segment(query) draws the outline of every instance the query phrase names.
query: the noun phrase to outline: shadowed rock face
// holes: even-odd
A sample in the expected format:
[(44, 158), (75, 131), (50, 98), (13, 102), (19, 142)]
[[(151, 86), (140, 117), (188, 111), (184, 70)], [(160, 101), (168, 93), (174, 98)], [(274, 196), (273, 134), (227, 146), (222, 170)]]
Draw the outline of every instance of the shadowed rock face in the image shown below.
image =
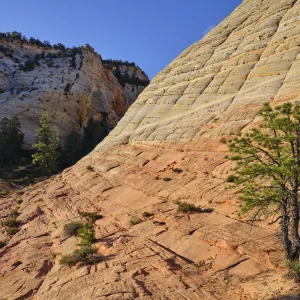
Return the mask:
[[(35, 299), (258, 299), (297, 299), (299, 287), (285, 277), (284, 260), (276, 225), (270, 226), (264, 222), (258, 222), (251, 228), (247, 222), (238, 218), (236, 196), (233, 191), (226, 188), (225, 180), (232, 165), (224, 157), (226, 149), (220, 142), (221, 138), (231, 136), (255, 124), (255, 115), (265, 101), (279, 103), (297, 99), (300, 92), (298, 64), (300, 49), (300, 2), (284, 0), (249, 0), (244, 2), (233, 13), (203, 39), (186, 50), (153, 80), (106, 139), (88, 156), (53, 179), (28, 188), (22, 198), (19, 220), (22, 224), (19, 232), (10, 239), (3, 234), (0, 239), (7, 238), (8, 244), (0, 250), (1, 296), (5, 299), (22, 299), (31, 296)], [(63, 225), (72, 220), (79, 220), (81, 211), (94, 211), (104, 216), (95, 223), (97, 241), (95, 245), (106, 258), (96, 266), (77, 266), (69, 269), (59, 264), (60, 255), (72, 252), (76, 247), (76, 239), (63, 236)], [(191, 202), (205, 209), (204, 213), (182, 214), (177, 212), (176, 200)], [(16, 207), (17, 194), (1, 199), (0, 211), (3, 217)], [(182, 173), (174, 173), (173, 168), (182, 168)], [(144, 212), (154, 213), (151, 217), (142, 216)], [(129, 221), (133, 217), (138, 221), (136, 225)]]

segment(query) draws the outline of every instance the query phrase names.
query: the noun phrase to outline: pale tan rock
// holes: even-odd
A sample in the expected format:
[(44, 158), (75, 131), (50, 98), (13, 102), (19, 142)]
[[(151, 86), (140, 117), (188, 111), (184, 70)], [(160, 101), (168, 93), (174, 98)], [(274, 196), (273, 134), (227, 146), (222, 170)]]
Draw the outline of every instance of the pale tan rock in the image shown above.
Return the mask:
[(248, 260), (241, 262), (241, 263), (229, 270), (228, 274), (230, 275), (246, 277), (249, 276), (253, 276), (257, 275), (261, 273), (261, 270), (256, 263), (252, 260)]

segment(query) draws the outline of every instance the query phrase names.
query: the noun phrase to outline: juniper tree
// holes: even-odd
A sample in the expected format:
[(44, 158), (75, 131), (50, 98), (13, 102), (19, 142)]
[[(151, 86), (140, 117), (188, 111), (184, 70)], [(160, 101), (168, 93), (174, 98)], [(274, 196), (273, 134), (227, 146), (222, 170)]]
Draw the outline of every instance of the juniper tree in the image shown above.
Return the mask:
[(239, 191), (240, 194), (242, 213), (253, 212), (252, 219), (254, 220), (262, 216), (273, 217), (273, 223), (281, 220), (281, 232), (286, 258), (289, 260), (299, 260), (300, 245), (299, 228), (299, 204), (298, 193), (300, 186), (300, 104), (295, 104), (288, 103), (272, 108), (266, 103), (260, 113), (262, 117), (262, 123), (257, 127), (252, 129), (243, 136), (240, 136), (226, 142), (232, 154), (231, 159), (236, 162), (235, 170), (237, 177), (234, 183), (242, 188)]
[(36, 129), (36, 132), (38, 139), (37, 143), (32, 146), (38, 151), (32, 155), (34, 165), (35, 164), (39, 164), (42, 167), (44, 171), (54, 172), (56, 168), (56, 164), (58, 156), (59, 140), (59, 135), (58, 128), (51, 124), (51, 120), (49, 115), (46, 111), (41, 115), (40, 122), (40, 127)]

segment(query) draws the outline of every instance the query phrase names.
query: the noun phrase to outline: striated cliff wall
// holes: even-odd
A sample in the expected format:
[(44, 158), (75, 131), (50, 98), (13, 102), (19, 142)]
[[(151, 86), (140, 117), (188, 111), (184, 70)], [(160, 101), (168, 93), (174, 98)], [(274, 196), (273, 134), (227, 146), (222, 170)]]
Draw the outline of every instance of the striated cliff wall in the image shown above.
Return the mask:
[(137, 98), (142, 91), (148, 86), (150, 82), (148, 76), (144, 73), (145, 72), (133, 63), (126, 62), (114, 60), (104, 60), (103, 63), (108, 69), (112, 71), (112, 72), (118, 80), (119, 82), (125, 90), (129, 98), (129, 102), (132, 104)]
[(0, 42), (0, 118), (17, 114), (21, 122), (22, 130), (25, 134), (25, 140), (28, 147), (35, 142), (35, 133), (41, 113), (46, 110), (51, 116), (54, 123), (59, 127), (61, 140), (74, 129), (81, 131), (91, 116), (100, 120), (105, 117), (110, 130), (115, 127), (130, 105), (136, 99), (137, 95), (126, 91), (119, 83), (112, 73), (103, 64), (98, 54), (90, 46), (61, 50), (45, 47), (41, 47), (18, 41), (8, 41), (2, 38)]

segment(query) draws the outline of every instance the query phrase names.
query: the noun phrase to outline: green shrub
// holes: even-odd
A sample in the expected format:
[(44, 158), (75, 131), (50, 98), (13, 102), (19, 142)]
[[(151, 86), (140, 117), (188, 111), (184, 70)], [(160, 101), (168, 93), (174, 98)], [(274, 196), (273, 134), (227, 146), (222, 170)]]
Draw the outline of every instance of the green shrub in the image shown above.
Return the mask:
[(3, 226), (10, 227), (16, 227), (20, 224), (19, 223), (15, 218), (10, 218), (6, 220), (1, 222), (2, 227)]
[(16, 218), (21, 214), (17, 211), (19, 210), (12, 210), (10, 214), (12, 218)]
[(298, 282), (300, 281), (300, 262), (295, 260), (296, 261), (291, 260), (287, 260), (286, 263), (286, 265), (289, 270), (288, 274), (287, 274), (289, 278), (293, 278), (294, 279)]
[(162, 221), (155, 221), (154, 219), (153, 224), (157, 225), (162, 226), (166, 225), (166, 222)]
[(162, 179), (164, 180), (162, 181), (167, 181), (165, 182), (170, 181), (172, 180), (172, 179), (168, 177), (166, 177)]
[(77, 236), (78, 235), (78, 231), (81, 227), (82, 229), (83, 224), (82, 222), (78, 222), (74, 221), (76, 222), (71, 222), (65, 225), (64, 226), (64, 233), (67, 235), (73, 236)]
[(143, 215), (143, 217), (150, 217), (154, 215), (154, 213), (146, 212), (144, 212)]
[(6, 243), (4, 241), (0, 241), (0, 249), (6, 246)]
[(135, 225), (139, 223), (140, 223), (140, 219), (139, 219), (135, 217), (131, 217), (129, 222), (130, 222), (131, 225)]
[(68, 93), (71, 89), (71, 87), (72, 87), (70, 83), (68, 82), (65, 87), (64, 91), (66, 92), (64, 93)]
[(96, 250), (92, 247), (92, 243), (95, 242), (95, 234), (94, 227), (90, 223), (72, 222), (65, 225), (64, 228), (64, 232), (71, 235), (77, 235), (80, 239), (79, 245), (78, 243), (79, 248), (77, 249), (71, 254), (66, 255), (61, 258), (60, 263), (68, 266), (72, 266), (80, 262), (87, 265), (95, 264), (102, 260), (102, 255), (96, 254)]
[(15, 202), (19, 205), (24, 201), (20, 199)]
[(87, 218), (91, 221), (94, 222), (98, 220), (103, 218), (103, 216), (98, 214), (95, 212), (80, 212), (80, 214), (79, 212), (80, 216)]
[(60, 260), (60, 264), (66, 265), (70, 267), (80, 262), (84, 264), (85, 265), (90, 265), (95, 264), (99, 262), (103, 259), (102, 255), (98, 254), (96, 254), (96, 251), (92, 246), (88, 245), (87, 246), (83, 246), (78, 249), (77, 249), (71, 254), (63, 256)]
[(69, 267), (73, 266), (77, 263), (79, 262), (77, 258), (78, 257), (74, 257), (76, 256), (72, 254), (68, 254), (63, 256), (62, 256), (59, 262), (60, 262), (60, 264), (69, 266)]
[(9, 191), (5, 190), (0, 190), (0, 196), (5, 196), (9, 194)]
[(190, 203), (177, 201), (177, 202), (174, 203), (178, 205), (177, 212), (181, 213), (196, 212), (202, 212), (202, 209), (199, 207), (195, 206), (195, 205)]
[(92, 225), (88, 223), (84, 223), (78, 230), (78, 236), (81, 240), (79, 244), (79, 245), (83, 246), (88, 245), (90, 245), (95, 242), (95, 233), (94, 229)]
[(155, 180), (159, 180), (160, 179), (159, 176), (155, 176), (154, 178)]
[(8, 235), (12, 235), (16, 234), (19, 230), (18, 228), (14, 227), (8, 227), (6, 231), (6, 232)]
[[(7, 227), (6, 229), (6, 233), (9, 235), (13, 235), (17, 233), (19, 231), (18, 226), (19, 226), (19, 222), (16, 219), (17, 216), (13, 216), (10, 218), (6, 219), (6, 220), (1, 222), (1, 225)], [(11, 211), (14, 213), (19, 213), (16, 211)]]
[(173, 172), (177, 173), (181, 173), (183, 170), (179, 168), (173, 168)]
[(226, 182), (230, 182), (231, 183), (236, 182), (234, 181), (238, 178), (237, 177), (233, 175), (229, 175), (226, 179)]
[(89, 171), (94, 171), (94, 168), (91, 166), (89, 165), (85, 168)]

